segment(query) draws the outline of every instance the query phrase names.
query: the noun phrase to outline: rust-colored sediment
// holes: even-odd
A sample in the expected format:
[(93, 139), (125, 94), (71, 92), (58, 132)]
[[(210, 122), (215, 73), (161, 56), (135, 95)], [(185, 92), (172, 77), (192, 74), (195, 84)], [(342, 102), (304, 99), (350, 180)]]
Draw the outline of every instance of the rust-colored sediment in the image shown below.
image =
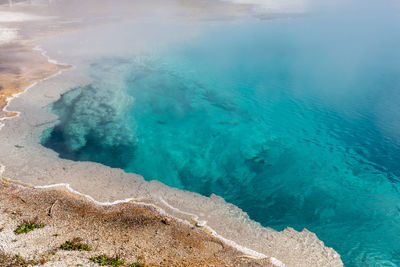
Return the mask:
[[(128, 263), (139, 261), (147, 266), (272, 266), (268, 259), (252, 259), (198, 228), (190, 226), (160, 214), (155, 208), (132, 203), (124, 203), (108, 206), (100, 206), (83, 197), (67, 191), (64, 187), (43, 189), (33, 189), (10, 183), (0, 181), (0, 241), (9, 238), (14, 240), (7, 248), (27, 259), (34, 259), (45, 258), (50, 267), (61, 261), (66, 266), (75, 266), (81, 264), (88, 266), (90, 257), (104, 253), (113, 256), (117, 255)], [(93, 248), (93, 252), (66, 252), (58, 249), (66, 240), (79, 237)], [(16, 235), (12, 232), (16, 226), (24, 221), (35, 221), (45, 224), (44, 228), (22, 235)], [(49, 216), (49, 209), (53, 213)]]
[(4, 109), (7, 104), (7, 99), (14, 95), (22, 92), (27, 88), (36, 82), (55, 74), (62, 69), (67, 68), (67, 66), (50, 63), (47, 58), (43, 55), (41, 51), (33, 49), (32, 45), (20, 43), (11, 43), (13, 44), (5, 45), (0, 47), (0, 118), (16, 116), (16, 112), (5, 111)]

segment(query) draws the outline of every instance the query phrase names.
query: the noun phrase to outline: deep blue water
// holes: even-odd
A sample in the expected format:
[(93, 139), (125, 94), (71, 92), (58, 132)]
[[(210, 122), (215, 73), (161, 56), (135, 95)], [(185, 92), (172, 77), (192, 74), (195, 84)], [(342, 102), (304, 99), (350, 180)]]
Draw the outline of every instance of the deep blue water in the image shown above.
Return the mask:
[(141, 174), (146, 180), (156, 179), (172, 186), (208, 195), (214, 193), (245, 210), (252, 219), (280, 231), (289, 225), (298, 230), (307, 228), (340, 253), (346, 266), (400, 266), (400, 55), (399, 51), (400, 31), (397, 17), (382, 16), (378, 18), (302, 18), (270, 21), (250, 20), (241, 21), (209, 22), (209, 29), (197, 37), (180, 44), (155, 51), (151, 56), (140, 56), (132, 58), (102, 58), (92, 63), (90, 74), (94, 80), (91, 85), (71, 90), (52, 106), (52, 111), (60, 116), (60, 124), (44, 133), (43, 144), (59, 152), (61, 157), (77, 160), (89, 160)]

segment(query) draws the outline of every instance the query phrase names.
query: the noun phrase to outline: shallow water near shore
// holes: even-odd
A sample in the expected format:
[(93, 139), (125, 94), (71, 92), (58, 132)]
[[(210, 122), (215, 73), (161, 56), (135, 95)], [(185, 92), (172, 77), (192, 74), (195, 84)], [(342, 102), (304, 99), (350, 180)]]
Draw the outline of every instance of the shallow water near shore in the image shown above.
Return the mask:
[[(400, 33), (394, 19), (387, 17), (377, 23), (369, 21), (357, 21), (358, 26), (334, 20), (317, 18), (302, 18), (267, 21), (254, 20), (207, 22), (209, 29), (196, 37), (145, 55), (94, 59), (90, 67), (91, 84), (68, 91), (50, 109), (60, 117), (60, 124), (44, 132), (42, 143), (60, 153), (60, 157), (82, 161), (95, 161), (142, 175), (147, 180), (157, 179), (171, 186), (200, 193), (207, 196), (214, 193), (243, 209), (254, 220), (280, 231), (289, 225), (298, 230), (306, 228), (317, 234), (319, 238), (339, 252), (346, 266), (396, 266), (400, 264), (400, 219), (399, 214), (400, 108), (400, 56), (397, 45), (400, 40)], [(364, 32), (357, 31), (360, 25), (368, 26)]]

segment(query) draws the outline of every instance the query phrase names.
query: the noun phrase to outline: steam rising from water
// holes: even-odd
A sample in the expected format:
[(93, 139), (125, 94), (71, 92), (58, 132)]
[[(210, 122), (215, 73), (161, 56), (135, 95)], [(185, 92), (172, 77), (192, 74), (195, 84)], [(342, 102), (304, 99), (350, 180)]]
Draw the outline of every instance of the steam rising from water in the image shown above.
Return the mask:
[(227, 1), (237, 4), (254, 5), (256, 9), (260, 12), (277, 13), (292, 13), (292, 12), (296, 13), (307, 12), (309, 7), (309, 0), (283, 0), (279, 1), (275, 0), (222, 0)]

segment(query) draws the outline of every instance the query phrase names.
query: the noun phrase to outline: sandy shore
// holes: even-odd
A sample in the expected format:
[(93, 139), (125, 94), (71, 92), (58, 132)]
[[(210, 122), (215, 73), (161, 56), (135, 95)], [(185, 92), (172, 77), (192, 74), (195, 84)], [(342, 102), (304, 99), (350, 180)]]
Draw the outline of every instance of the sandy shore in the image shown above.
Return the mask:
[[(45, 257), (48, 261), (47, 266), (65, 266), (65, 263), (89, 265), (88, 257), (100, 252), (123, 257), (128, 262), (140, 261), (149, 265), (202, 266), (208, 263), (212, 266), (253, 266), (283, 263), (287, 266), (342, 266), (340, 256), (332, 249), (326, 247), (315, 235), (306, 230), (299, 232), (289, 228), (281, 232), (266, 228), (253, 221), (241, 210), (216, 196), (206, 197), (197, 194), (168, 187), (156, 181), (146, 182), (141, 176), (91, 162), (76, 162), (60, 159), (56, 153), (41, 146), (40, 139), (43, 131), (56, 123), (56, 117), (45, 110), (46, 106), (59, 98), (62, 93), (74, 87), (90, 83), (85, 66), (82, 62), (81, 45), (75, 50), (72, 45), (68, 51), (74, 51), (73, 55), (61, 51), (58, 45), (44, 46), (52, 58), (73, 64), (75, 68), (41, 82), (10, 103), (11, 97), (17, 95), (35, 83), (58, 73), (67, 66), (49, 62), (40, 50), (35, 49), (39, 36), (43, 36), (59, 44), (71, 39), (82, 40), (81, 34), (63, 36), (62, 33), (76, 31), (76, 25), (82, 23), (75, 18), (68, 17), (51, 26), (45, 20), (27, 25), (21, 22), (17, 25), (5, 25), (19, 27), (23, 35), (18, 42), (0, 47), (0, 87), (1, 110), (6, 106), (6, 110), (1, 113), (2, 118), (15, 116), (3, 122), (0, 133), (0, 151), (1, 177), (32, 186), (66, 183), (89, 198), (68, 192), (65, 188), (43, 189), (31, 189), (8, 183), (0, 184), (0, 240), (0, 247), (8, 256), (16, 251), (27, 259)], [(93, 252), (74, 253), (55, 250), (64, 240), (80, 236), (95, 248)], [(36, 219), (45, 224), (44, 228), (25, 235), (16, 237), (13, 232), (14, 228), (24, 220)], [(91, 25), (98, 25), (111, 19), (97, 9), (95, 15), (89, 19)], [(184, 13), (206, 14), (207, 6), (183, 6)], [(127, 203), (103, 206), (98, 204), (127, 199)], [(20, 6), (15, 9), (19, 12), (36, 10), (31, 6)], [(54, 217), (47, 215), (49, 207), (56, 202)], [(101, 55), (104, 51), (90, 51), (95, 55)], [(132, 202), (147, 203), (151, 206), (138, 205)], [(57, 11), (48, 10), (49, 14), (58, 15)], [(82, 25), (79, 29), (88, 28), (87, 24)], [(35, 39), (34, 44), (30, 41), (29, 36)], [(249, 257), (259, 258), (252, 261)], [(229, 8), (238, 12), (233, 6)]]

